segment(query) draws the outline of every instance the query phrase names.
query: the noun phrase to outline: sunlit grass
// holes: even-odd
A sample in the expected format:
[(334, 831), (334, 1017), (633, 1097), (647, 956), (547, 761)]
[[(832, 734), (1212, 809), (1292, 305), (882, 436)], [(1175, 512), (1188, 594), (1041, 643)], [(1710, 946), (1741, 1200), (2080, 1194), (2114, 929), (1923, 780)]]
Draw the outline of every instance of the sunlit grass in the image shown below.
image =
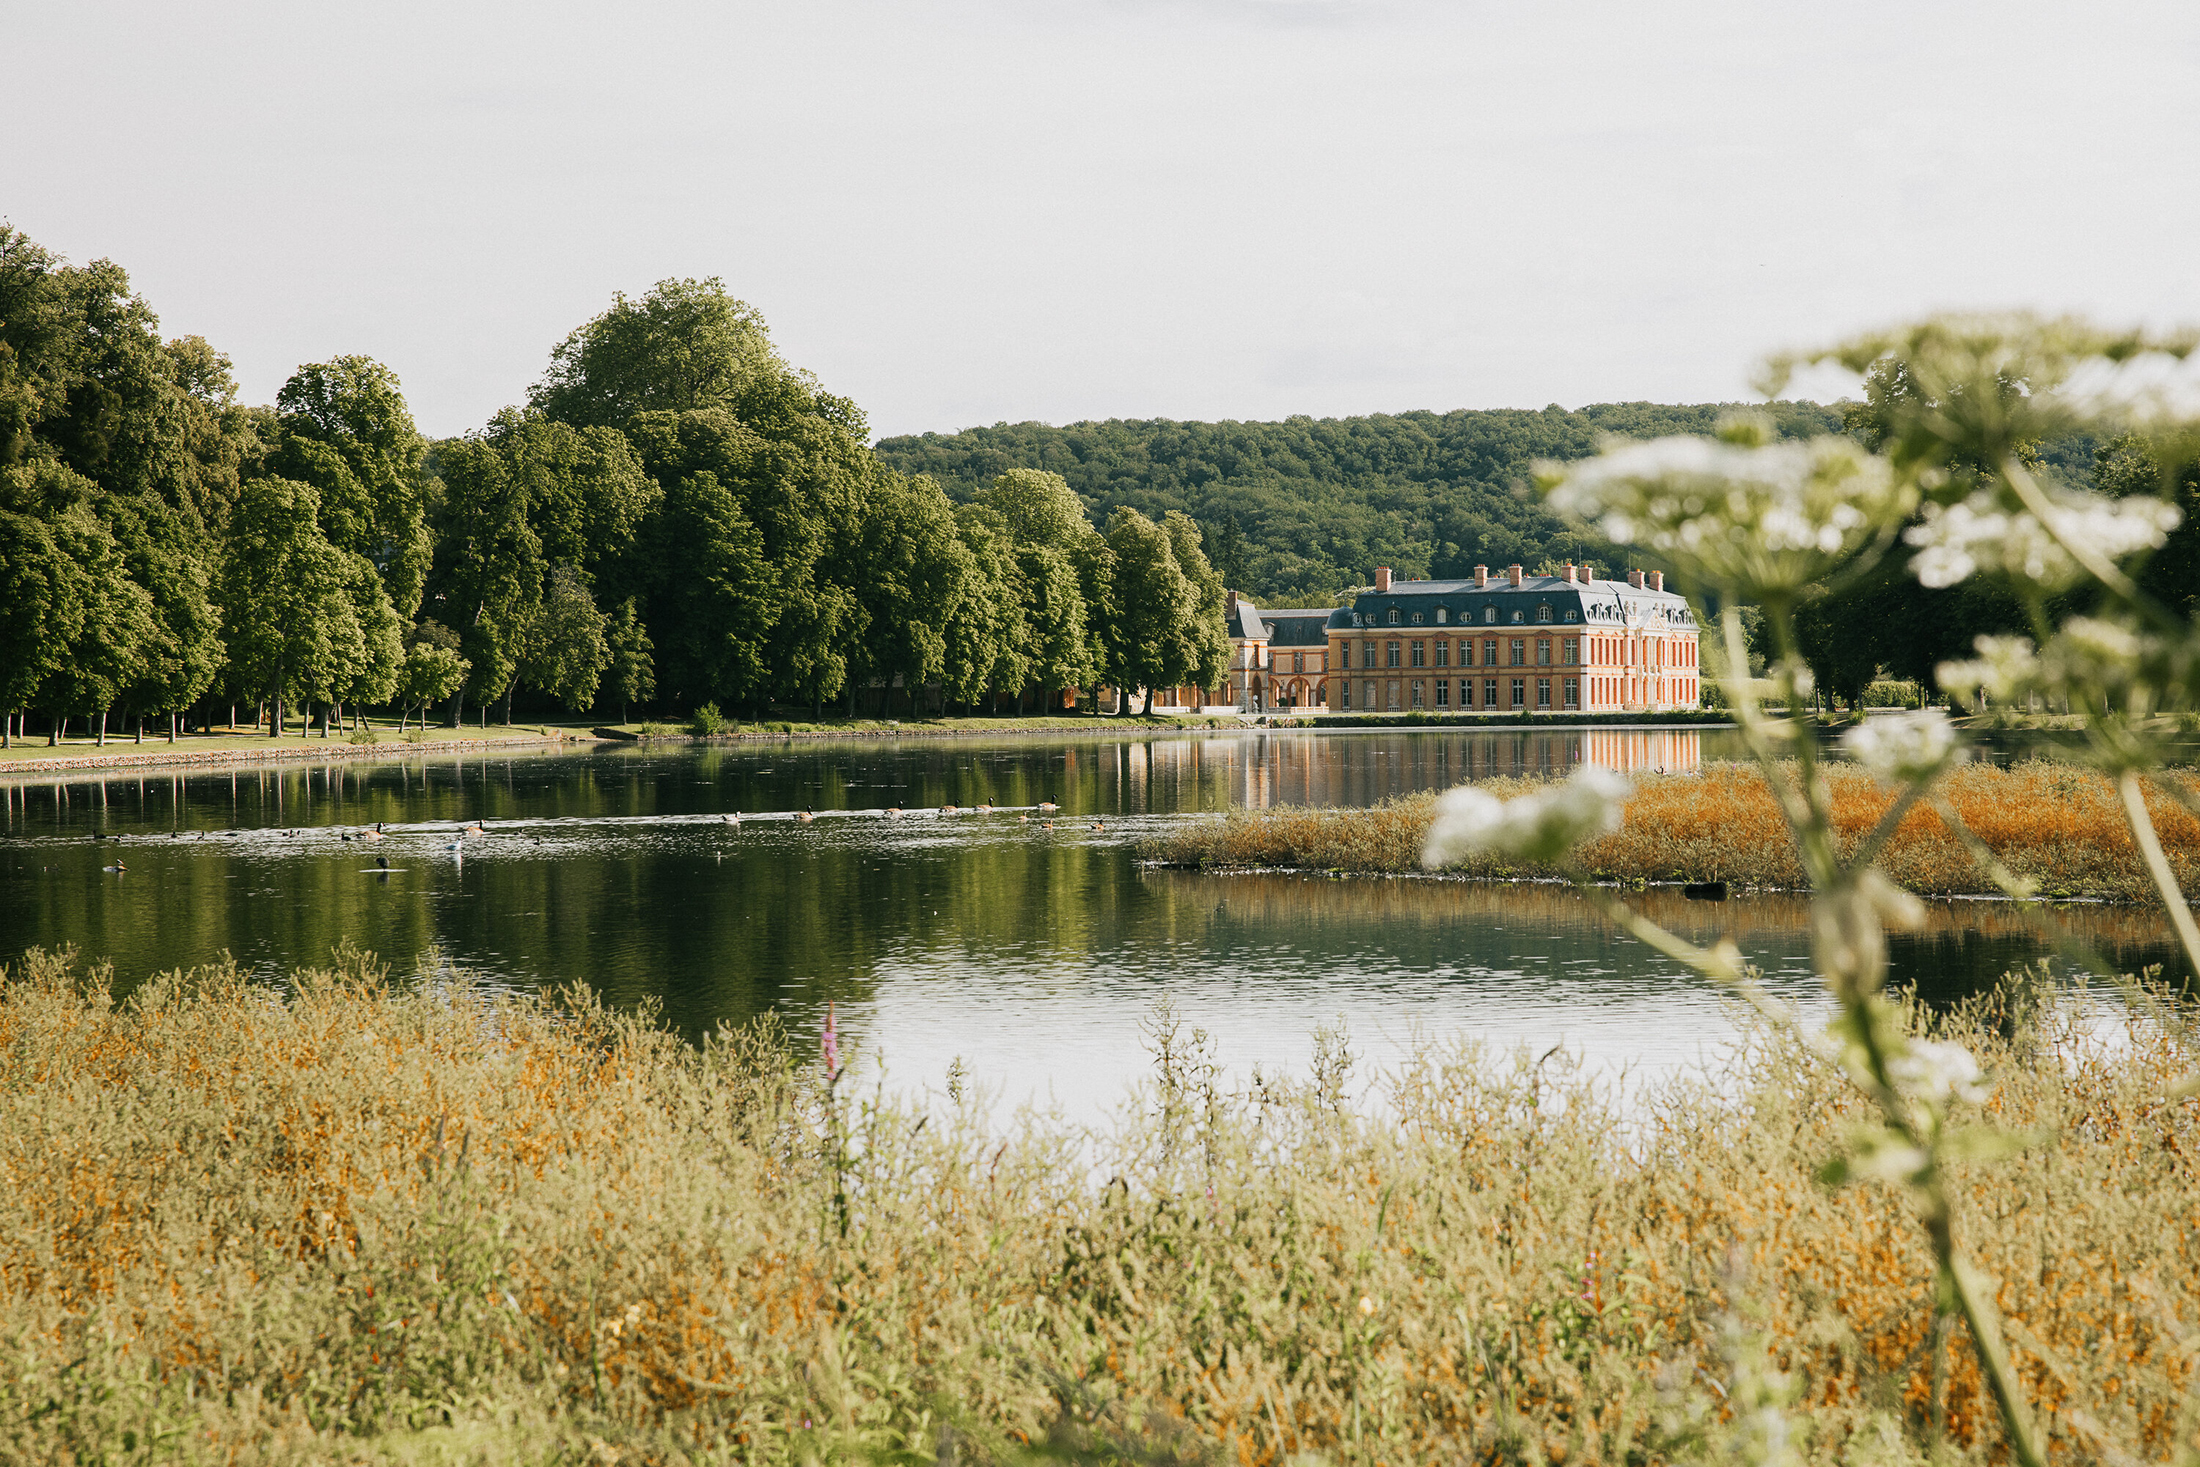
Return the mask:
[[(1765, 776), (1750, 766), (1720, 763), (1695, 774), (1638, 774), (1622, 830), (1580, 846), (1573, 855), (1581, 868), (1620, 881), (1725, 881), (1745, 887), (1800, 888), (1806, 880)], [(2038, 882), (2042, 894), (2148, 899), (2152, 891), (2110, 782), (2098, 773), (2068, 764), (2032, 760), (2009, 768), (1969, 765), (1945, 777), (1937, 791), (2007, 867)], [(1286, 807), (1234, 812), (1222, 820), (1189, 824), (1153, 844), (1151, 855), (1178, 864), (1389, 872), (1416, 871), (1437, 796), (1423, 792), (1368, 809)], [(1922, 803), (1908, 814), (1879, 859), (1890, 878), (1921, 895), (1989, 894), (1997, 890), (1932, 804)], [(1849, 848), (1862, 840), (1891, 805), (1896, 793), (1853, 765), (1821, 766), (1831, 790), (1835, 825)], [(2200, 822), (2162, 790), (2153, 789), (2147, 803), (2178, 878), (2189, 887), (2200, 871)], [(1543, 875), (1486, 855), (1455, 869), (1473, 876)], [(1528, 779), (1486, 781), (1492, 792), (1508, 797), (1536, 786)]]
[[(765, 1030), (689, 1045), (574, 994), (557, 1003), (388, 987), (357, 957), (271, 992), (222, 967), (156, 981), (119, 1006), (57, 959), (35, 953), (0, 984), (0, 1460), (145, 1460), (1019, 1460), (1041, 1448), (1072, 1460), (1358, 1461), (1638, 1462), (1724, 1455), (1760, 1422), (1731, 1403), (1785, 1400), (1808, 1458), (1991, 1460), (2000, 1430), (1960, 1334), (1934, 1330), (1929, 1254), (1901, 1194), (1872, 1184), (1831, 1192), (1813, 1178), (1864, 1111), (1849, 1087), (1791, 1040), (1763, 1037), (1733, 1059), (1720, 1092), (1678, 1086), (1640, 1098), (1626, 1115), (1565, 1061), (1434, 1044), (1357, 1100), (1333, 1040), (1309, 1084), (1224, 1091), (1200, 1037), (1175, 1030), (1159, 1075), (1113, 1133), (1093, 1139), (1051, 1122), (993, 1134), (975, 1097), (929, 1105), (836, 1092)], [(1993, 1277), (2057, 1452), (2090, 1462), (2101, 1430), (2159, 1460), (2193, 1438), (2186, 1339), (2200, 1314), (2196, 1104), (2162, 1096), (2197, 1060), (2188, 1038), (2144, 1015), (2105, 1038), (2076, 1011), (2017, 984), (1999, 1008), (1947, 1025), (1987, 1063), (1994, 1121), (2041, 1137), (2022, 1157), (1955, 1171), (1967, 1247)]]

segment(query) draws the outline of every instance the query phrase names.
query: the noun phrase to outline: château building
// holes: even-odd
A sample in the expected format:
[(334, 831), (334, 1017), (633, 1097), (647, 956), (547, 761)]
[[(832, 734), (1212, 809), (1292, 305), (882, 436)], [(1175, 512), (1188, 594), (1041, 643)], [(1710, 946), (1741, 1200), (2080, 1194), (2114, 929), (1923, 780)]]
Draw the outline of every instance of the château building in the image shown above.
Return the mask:
[(1555, 576), (1526, 575), (1517, 564), (1495, 577), (1478, 565), (1471, 580), (1393, 581), (1389, 568), (1377, 568), (1374, 588), (1325, 618), (1328, 705), (1332, 711), (1452, 711), (1550, 713), (1654, 712), (1697, 707), (1700, 702), (1699, 630), (1684, 598), (1663, 588), (1660, 572), (1630, 571), (1625, 581), (1599, 580), (1570, 562)]

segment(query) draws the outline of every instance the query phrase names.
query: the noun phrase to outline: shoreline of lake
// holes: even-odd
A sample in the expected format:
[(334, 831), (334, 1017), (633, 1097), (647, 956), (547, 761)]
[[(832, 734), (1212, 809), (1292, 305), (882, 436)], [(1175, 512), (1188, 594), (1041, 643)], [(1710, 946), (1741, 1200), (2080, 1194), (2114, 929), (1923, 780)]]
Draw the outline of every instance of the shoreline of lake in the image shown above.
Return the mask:
[(626, 747), (661, 748), (804, 742), (876, 743), (907, 739), (1118, 737), (1134, 734), (1441, 733), (1459, 731), (1561, 733), (1576, 729), (1726, 729), (1734, 725), (1693, 720), (1595, 719), (1562, 722), (1358, 720), (1333, 725), (1320, 721), (1269, 721), (1273, 715), (1210, 715), (1198, 720), (1168, 716), (1110, 715), (1093, 719), (969, 720), (970, 727), (920, 723), (895, 726), (750, 728), (707, 735), (684, 733), (640, 734), (605, 726), (499, 737), (430, 738), (414, 744), (392, 734), (368, 744), (334, 739), (198, 750), (167, 747), (148, 752), (133, 744), (116, 754), (0, 753), (0, 781), (39, 779), (56, 772), (104, 774), (179, 767), (201, 770), (310, 762), (316, 759), (401, 759), (424, 753), (487, 751), (565, 753)]

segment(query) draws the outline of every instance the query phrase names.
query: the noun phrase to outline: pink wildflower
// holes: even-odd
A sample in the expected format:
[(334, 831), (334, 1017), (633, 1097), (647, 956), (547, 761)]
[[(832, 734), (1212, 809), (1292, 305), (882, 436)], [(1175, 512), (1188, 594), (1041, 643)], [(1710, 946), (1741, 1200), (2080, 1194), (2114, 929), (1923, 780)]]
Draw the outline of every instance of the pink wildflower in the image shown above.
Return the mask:
[(836, 1079), (842, 1068), (838, 1050), (834, 1003), (829, 1002), (821, 1037), (822, 1059), (828, 1079)]

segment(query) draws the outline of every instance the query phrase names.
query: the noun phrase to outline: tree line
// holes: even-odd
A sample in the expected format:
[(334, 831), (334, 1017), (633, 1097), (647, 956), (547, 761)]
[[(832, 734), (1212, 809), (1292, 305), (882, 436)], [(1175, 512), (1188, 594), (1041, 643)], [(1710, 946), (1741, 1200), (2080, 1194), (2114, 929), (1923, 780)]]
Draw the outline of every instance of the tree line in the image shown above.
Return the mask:
[[(878, 455), (899, 471), (932, 475), (957, 499), (974, 499), (1000, 473), (1019, 466), (1060, 474), (1098, 517), (1126, 504), (1156, 518), (1172, 509), (1190, 515), (1205, 531), (1207, 552), (1228, 584), (1266, 606), (1335, 605), (1366, 583), (1372, 566), (1391, 565), (1403, 576), (1465, 577), (1476, 564), (1545, 567), (1567, 561), (1622, 564), (1614, 548), (1592, 532), (1564, 524), (1523, 491), (1533, 461), (1586, 457), (1609, 435), (1637, 437), (1710, 432), (1729, 405), (1665, 405), (1635, 402), (1566, 409), (1424, 412), (1272, 422), (1104, 421), (1055, 426), (1031, 422), (882, 439)], [(1844, 431), (1841, 410), (1807, 402), (1780, 402), (1769, 408), (1784, 437)]]
[(759, 710), (773, 703), (855, 712), (1015, 706), (1076, 689), (1220, 686), (1228, 663), (1223, 583), (1190, 516), (1118, 506), (1097, 523), (1059, 474), (1010, 466), (953, 500), (933, 476), (903, 472), (870, 447), (862, 411), (780, 356), (760, 315), (713, 280), (666, 280), (638, 299), (622, 296), (559, 343), (526, 400), (464, 437), (431, 441), (416, 428), (394, 373), (362, 355), (300, 366), (268, 407), (240, 404), (229, 361), (201, 337), (162, 338), (157, 315), (110, 260), (75, 266), (0, 224), (0, 737), (21, 738), (37, 715), (56, 739), (73, 719), (214, 720), (216, 707), (249, 706), (277, 734), (299, 713), (338, 725), (368, 707), (424, 718), (555, 704), (572, 711), (652, 702)]
[[(1266, 607), (1347, 601), (1373, 565), (1389, 564), (1403, 575), (1465, 576), (1476, 563), (1550, 569), (1565, 560), (1672, 570), (1649, 551), (1614, 549), (1589, 527), (1565, 523), (1520, 491), (1532, 461), (1583, 458), (1605, 438), (1709, 433), (1732, 406), (1623, 403), (1567, 409), (1426, 412), (1270, 423), (1109, 420), (1060, 426), (1026, 423), (883, 439), (878, 455), (902, 472), (931, 474), (957, 499), (976, 499), (995, 475), (1015, 466), (1059, 473), (1096, 515), (1126, 504), (1150, 514), (1185, 512), (1203, 526), (1208, 553), (1225, 580)], [(2036, 633), (2020, 597), (1983, 577), (1945, 588), (1926, 587), (1908, 568), (1913, 548), (1902, 542), (1868, 575), (1812, 588), (1796, 611), (1797, 636), (1820, 689), (1854, 707), (1882, 674), (1931, 687), (1939, 663), (1971, 656), (1976, 636)], [(2022, 445), (2024, 460), (2051, 482), (2114, 496), (2163, 491), (2162, 469), (2137, 439), (2076, 436)], [(1865, 382), (1863, 398), (1829, 405), (1782, 401), (1766, 408), (1782, 438), (1845, 432), (1876, 452), (1912, 389), (1898, 374), (1878, 370)], [(2144, 590), (2190, 615), (2200, 610), (2200, 468), (2186, 465), (2173, 488), (2185, 521), (2140, 573)], [(1754, 608), (1743, 608), (1754, 660), (1766, 652)], [(2058, 617), (2086, 611), (2081, 593), (2049, 600)], [(1956, 463), (1950, 471), (1986, 482), (1993, 476), (1984, 466)]]

